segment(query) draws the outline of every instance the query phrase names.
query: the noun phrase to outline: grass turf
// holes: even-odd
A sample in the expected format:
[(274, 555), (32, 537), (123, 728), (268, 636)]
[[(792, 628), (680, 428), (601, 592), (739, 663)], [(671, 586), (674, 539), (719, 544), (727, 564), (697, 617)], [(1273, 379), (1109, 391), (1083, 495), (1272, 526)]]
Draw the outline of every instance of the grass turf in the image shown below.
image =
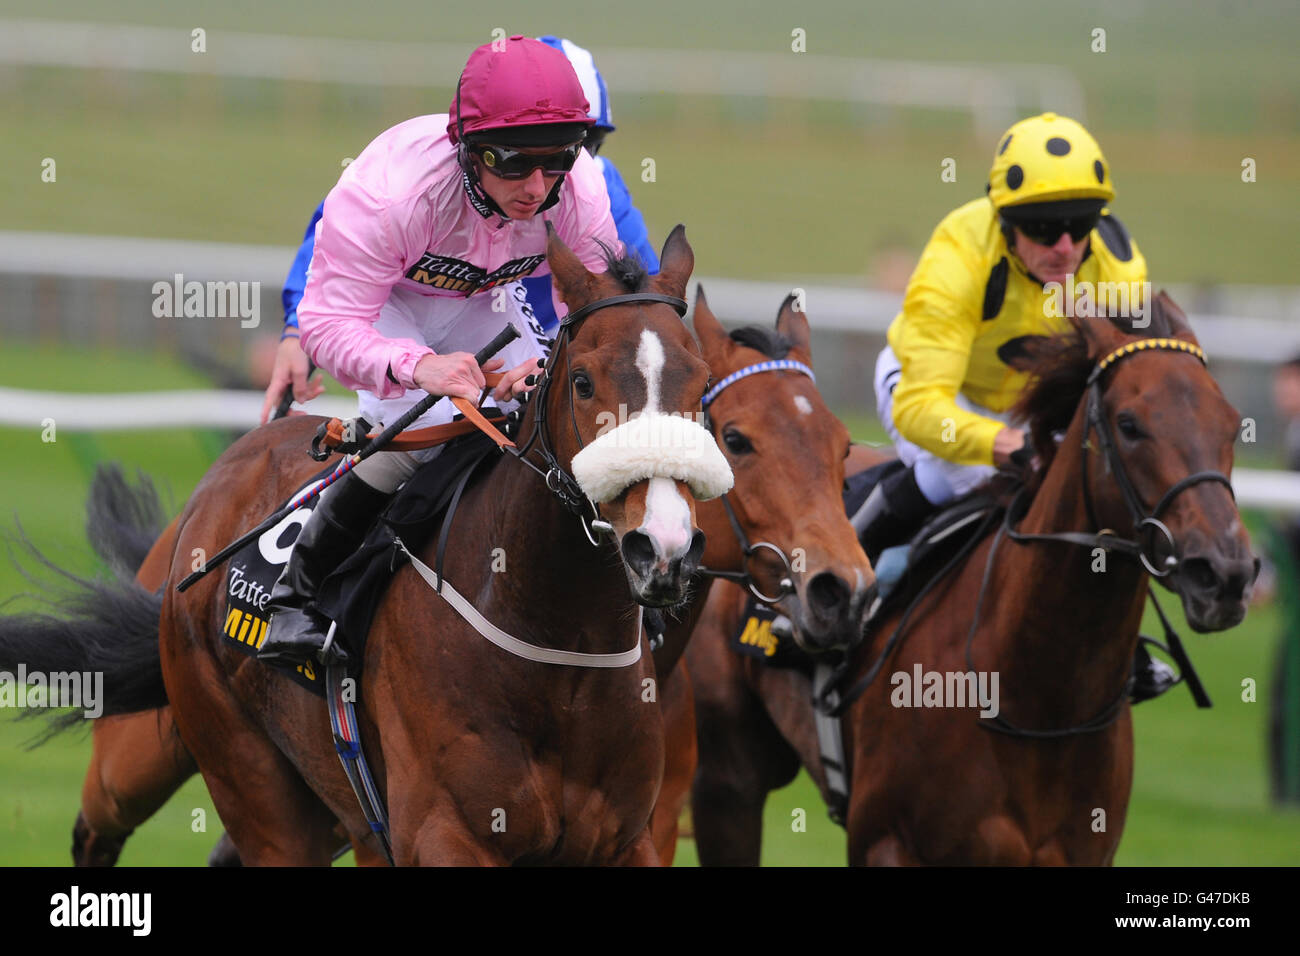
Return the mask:
[[(1216, 706), (1211, 711), (1197, 711), (1183, 689), (1135, 710), (1136, 770), (1133, 797), (1118, 862), (1125, 865), (1300, 864), (1300, 811), (1281, 811), (1269, 805), (1265, 748), (1273, 655), (1282, 621), (1276, 609), (1266, 606), (1253, 609), (1243, 626), (1221, 635), (1188, 635), (1188, 645)], [(85, 493), (95, 461), (116, 460), (145, 470), (169, 490), (177, 509), (209, 463), (214, 440), (189, 431), (102, 434), (91, 437), (62, 432), (54, 443), (43, 443), (35, 427), (0, 431), (11, 465), (0, 474), (0, 497), (34, 542), (58, 563), (82, 574), (96, 569), (82, 532)], [(69, 836), (89, 755), (89, 737), (68, 735), (30, 753), (21, 749), (36, 727), (0, 718), (0, 865), (62, 865), (68, 861)], [(763, 863), (770, 865), (839, 865), (845, 860), (845, 835), (829, 821), (810, 779), (804, 775), (771, 797), (766, 810)], [(202, 865), (220, 827), (200, 780), (193, 780), (128, 842), (122, 864)], [(63, 351), (57, 353), (58, 366), (87, 389), (147, 381), (154, 387), (197, 387), (203, 378), (160, 356)], [(0, 352), (0, 382), (30, 386), (46, 379), (52, 353), (13, 346)], [(0, 595), (7, 597), (29, 588), (10, 563), (0, 564)], [(844, 415), (856, 438), (880, 440), (879, 428), (862, 412)], [(1242, 701), (1242, 681), (1248, 677), (1257, 681), (1257, 701)], [(678, 864), (696, 862), (693, 842), (681, 840)], [(793, 830), (794, 810), (806, 810), (806, 831)], [(195, 810), (202, 809), (206, 830), (199, 830)], [(1147, 633), (1159, 633), (1154, 619), (1147, 621)], [(28, 604), (22, 600), (6, 605), (7, 612)]]

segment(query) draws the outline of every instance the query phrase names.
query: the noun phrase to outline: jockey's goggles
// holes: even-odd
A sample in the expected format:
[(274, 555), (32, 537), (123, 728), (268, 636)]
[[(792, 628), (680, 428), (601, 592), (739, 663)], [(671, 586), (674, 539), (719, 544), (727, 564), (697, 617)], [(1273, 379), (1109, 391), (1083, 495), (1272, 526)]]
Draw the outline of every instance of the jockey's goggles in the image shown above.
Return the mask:
[(542, 154), (528, 154), (499, 145), (481, 144), (472, 146), (471, 150), (480, 161), (483, 167), (497, 177), (508, 180), (526, 179), (536, 169), (541, 169), (544, 176), (561, 176), (572, 170), (582, 146), (582, 142), (578, 141), (553, 152)]
[(1035, 243), (1046, 246), (1055, 245), (1063, 233), (1068, 233), (1074, 243), (1081, 242), (1099, 224), (1100, 211), (1092, 213), (1066, 218), (1036, 219), (1016, 219), (1013, 224), (1022, 234)]

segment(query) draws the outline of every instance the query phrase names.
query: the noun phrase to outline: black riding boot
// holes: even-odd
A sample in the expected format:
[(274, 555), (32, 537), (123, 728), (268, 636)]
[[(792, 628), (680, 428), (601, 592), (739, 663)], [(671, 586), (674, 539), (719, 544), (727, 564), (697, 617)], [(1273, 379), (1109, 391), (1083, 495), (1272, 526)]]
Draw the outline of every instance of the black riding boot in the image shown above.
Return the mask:
[[(301, 531), (284, 569), (271, 593), (266, 610), (270, 613), (267, 635), (257, 654), (259, 659), (281, 663), (299, 664), (315, 658), (325, 643), (328, 625), (311, 605), (323, 580), (361, 544), (373, 522), (391, 496), (372, 487), (350, 472), (321, 498)], [(346, 653), (335, 644), (329, 652), (337, 662), (346, 661)]]
[(893, 546), (905, 544), (937, 508), (923, 494), (916, 482), (913, 469), (909, 467), (889, 473), (871, 492), (863, 504), (851, 519), (871, 563), (875, 565), (882, 551)]

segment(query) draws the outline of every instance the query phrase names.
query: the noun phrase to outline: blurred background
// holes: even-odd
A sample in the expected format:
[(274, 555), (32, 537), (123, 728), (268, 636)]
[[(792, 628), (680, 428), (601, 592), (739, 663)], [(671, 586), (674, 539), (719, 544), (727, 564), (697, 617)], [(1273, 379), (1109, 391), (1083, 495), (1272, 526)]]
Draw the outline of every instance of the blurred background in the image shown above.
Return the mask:
[[(791, 287), (805, 289), (820, 387), (859, 440), (879, 442), (870, 375), (914, 262), (934, 226), (951, 209), (982, 194), (998, 133), (1017, 119), (1049, 109), (1081, 119), (1100, 140), (1118, 185), (1114, 209), (1143, 249), (1155, 287), (1166, 287), (1190, 315), (1225, 392), (1254, 427), (1238, 446), (1239, 497), (1268, 563), (1262, 598), (1237, 630), (1186, 639), (1216, 706), (1197, 712), (1183, 689), (1136, 710), (1136, 781), (1119, 864), (1300, 864), (1300, 603), (1292, 554), (1294, 489), (1266, 472), (1300, 465), (1300, 370), (1282, 364), (1300, 352), (1300, 283), (1294, 227), (1300, 216), (1300, 7), (1288, 0), (1241, 3), (1133, 0), (1057, 6), (1019, 0), (861, 3), (764, 0), (530, 3), (436, 4), (391, 0), (289, 4), (64, 0), (44, 5), (0, 0), (0, 431), (7, 457), (0, 479), (6, 529), (20, 526), (52, 558), (85, 573), (95, 569), (82, 533), (84, 495), (96, 462), (115, 459), (155, 476), (176, 510), (232, 436), (254, 425), (260, 401), (223, 392), (264, 388), (282, 317), (279, 289), (310, 214), (344, 167), (379, 132), (414, 115), (444, 112), (469, 50), (500, 35), (557, 33), (591, 49), (608, 85), (616, 128), (601, 153), (620, 167), (657, 247), (675, 223), (684, 222), (711, 305), (726, 322), (770, 322)], [(0, 720), (0, 864), (64, 864), (89, 742), (70, 738), (24, 754), (31, 727)], [(805, 777), (770, 800), (765, 864), (842, 864), (844, 835), (827, 818)], [(126, 845), (123, 864), (202, 864), (218, 825), (197, 779)], [(186, 281), (260, 282), (260, 325), (229, 318), (155, 318), (153, 287), (181, 272)], [(7, 561), (0, 568), (0, 597), (33, 590)], [(211, 833), (191, 831), (192, 808), (208, 807)], [(808, 832), (790, 832), (793, 807), (808, 808)], [(346, 393), (335, 385), (323, 402), (347, 408)], [(683, 838), (679, 863), (695, 861), (690, 837)], [(946, 160), (955, 163), (955, 182), (940, 178)], [(205, 391), (197, 406), (177, 390)], [(144, 395), (123, 406), (113, 393)]]

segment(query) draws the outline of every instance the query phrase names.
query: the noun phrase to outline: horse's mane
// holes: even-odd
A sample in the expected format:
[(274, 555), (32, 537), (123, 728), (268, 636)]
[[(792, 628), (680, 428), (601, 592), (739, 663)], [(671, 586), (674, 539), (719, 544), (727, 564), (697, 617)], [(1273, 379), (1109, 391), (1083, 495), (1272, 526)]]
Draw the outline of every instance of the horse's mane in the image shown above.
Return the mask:
[[(1012, 420), (1028, 426), (1033, 446), (1042, 466), (1038, 474), (1044, 474), (1056, 451), (1053, 434), (1067, 429), (1081, 401), (1094, 364), (1082, 335), (1075, 329), (1054, 336), (1032, 337), (1020, 347), (1016, 367), (1029, 373), (1031, 382), (1011, 410)], [(1136, 330), (1130, 318), (1110, 317), (1111, 323), (1127, 334), (1148, 337), (1168, 337), (1174, 335), (1173, 325), (1157, 298), (1149, 311), (1150, 325)]]
[(649, 278), (645, 266), (635, 252), (630, 250), (620, 257), (610, 248), (601, 243), (609, 276), (617, 281), (628, 292), (639, 292)]
[(729, 331), (729, 335), (734, 342), (757, 351), (770, 358), (779, 359), (786, 357), (794, 343), (786, 336), (775, 329), (761, 326), (746, 326)]

